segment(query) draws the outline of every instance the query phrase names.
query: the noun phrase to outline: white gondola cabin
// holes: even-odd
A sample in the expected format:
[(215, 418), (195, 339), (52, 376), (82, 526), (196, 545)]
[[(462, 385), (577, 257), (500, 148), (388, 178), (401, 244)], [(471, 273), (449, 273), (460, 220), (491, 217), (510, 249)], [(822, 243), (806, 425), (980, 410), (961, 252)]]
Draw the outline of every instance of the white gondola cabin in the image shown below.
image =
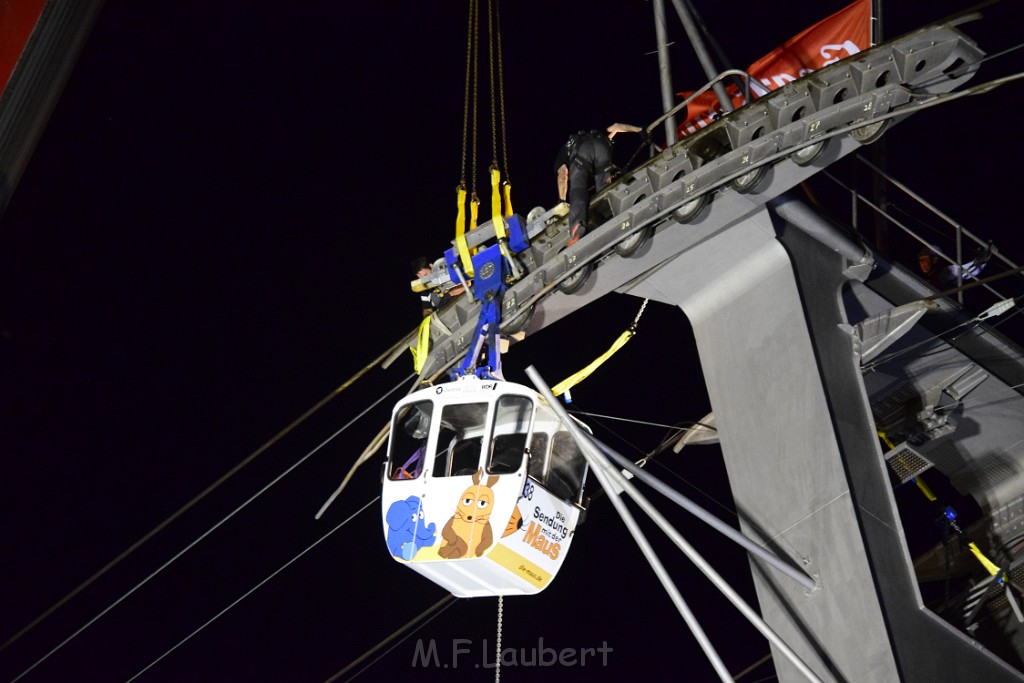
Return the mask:
[(420, 390), (403, 399), (394, 409), (382, 487), (383, 532), (391, 555), (460, 597), (535, 594), (548, 586), (565, 558), (582, 510), (582, 494), (587, 470), (586, 461), (573, 438), (541, 396), (521, 384), (467, 377), (451, 383)]

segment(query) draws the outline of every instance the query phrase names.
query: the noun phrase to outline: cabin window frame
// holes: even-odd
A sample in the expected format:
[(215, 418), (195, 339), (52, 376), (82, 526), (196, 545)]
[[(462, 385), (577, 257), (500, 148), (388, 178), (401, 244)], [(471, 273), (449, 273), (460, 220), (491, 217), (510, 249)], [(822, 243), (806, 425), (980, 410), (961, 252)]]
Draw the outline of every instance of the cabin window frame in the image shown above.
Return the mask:
[[(427, 456), (433, 422), (434, 401), (427, 399), (403, 405), (396, 413), (392, 422), (388, 448), (388, 455), (385, 476), (390, 481), (408, 481), (420, 479), (427, 465)], [(426, 412), (426, 433), (418, 438), (412, 430), (422, 427), (423, 417), (419, 418), (419, 423), (414, 427), (408, 422), (410, 411), (419, 407), (421, 415)], [(399, 448), (402, 452), (402, 464), (398, 464), (396, 453)], [(429, 411), (423, 411), (422, 406), (429, 406)], [(419, 458), (414, 460), (416, 452), (420, 452)], [(408, 467), (414, 467), (410, 472)]]
[[(493, 416), (490, 425), (488, 454), (486, 468), (487, 474), (500, 475), (515, 474), (523, 469), (524, 459), (528, 455), (537, 403), (531, 396), (509, 393), (499, 396), (494, 402)], [(514, 419), (515, 430), (507, 434), (498, 434), (505, 429), (505, 422), (499, 423), (507, 413), (503, 413), (503, 404), (513, 403), (519, 403), (521, 407), (513, 409), (519, 414)], [(499, 439), (510, 436), (521, 437), (521, 445), (502, 443), (499, 448)], [(505, 455), (518, 452), (514, 467), (510, 466), (513, 462)], [(495, 467), (496, 460), (505, 461), (499, 469)], [(524, 407), (528, 411), (524, 422), (522, 412)]]
[[(493, 403), (485, 400), (449, 403), (441, 405), (441, 411), (433, 441), (433, 454), (430, 458), (430, 476), (441, 478), (471, 474), (479, 470), (484, 450), (484, 440), (489, 434), (489, 420)], [(463, 445), (475, 443), (475, 461), (471, 469), (468, 465), (470, 459), (465, 457)], [(457, 411), (478, 411), (482, 406), (483, 416), (459, 415)], [(470, 437), (465, 436), (466, 431), (473, 431), (476, 427), (480, 427), (480, 434)], [(457, 426), (462, 422), (461, 429), (446, 426), (446, 422)], [(442, 439), (447, 439), (446, 443), (442, 444)], [(466, 462), (460, 461), (462, 457)]]

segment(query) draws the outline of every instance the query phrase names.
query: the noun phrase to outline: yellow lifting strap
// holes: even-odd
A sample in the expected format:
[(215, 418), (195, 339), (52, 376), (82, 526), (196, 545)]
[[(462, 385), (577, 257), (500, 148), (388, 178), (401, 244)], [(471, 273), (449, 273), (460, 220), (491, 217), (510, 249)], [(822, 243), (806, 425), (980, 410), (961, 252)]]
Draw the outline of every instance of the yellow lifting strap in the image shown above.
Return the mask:
[(501, 195), (502, 197), (501, 189), (502, 185), (499, 169), (495, 166), (490, 167), (490, 176), (492, 192), (491, 195), (492, 223), (499, 247), (499, 249), (506, 261), (512, 264), (512, 256), (507, 245), (507, 232), (505, 228), (505, 222), (502, 214)]
[(419, 327), (417, 341), (417, 345), (409, 347), (413, 357), (414, 365), (414, 369), (417, 374), (421, 373), (429, 354), (430, 332), (431, 315), (424, 318)]
[(513, 213), (511, 198), (511, 184), (506, 181), (502, 186), (504, 201), (504, 209), (503, 216), (507, 219), (512, 217)]
[(915, 483), (929, 501), (935, 502), (938, 500), (937, 497), (920, 477), (914, 477)]
[(500, 171), (493, 165), (490, 169), (490, 179), (492, 192), (491, 197), (492, 221), (496, 237), (499, 241), (507, 239), (504, 220), (502, 214), (501, 193), (500, 189), (501, 183)]
[[(977, 559), (992, 576), (998, 575), (1001, 571), (999, 567), (986, 557), (973, 541), (968, 541), (967, 545)], [(915, 483), (929, 501), (936, 502), (938, 499), (924, 481), (919, 477), (914, 477)], [(889, 441), (881, 431), (879, 434), (887, 443)], [(954, 524), (954, 528), (959, 532), (959, 528)]]
[[(458, 203), (456, 225), (456, 248), (465, 273), (467, 277), (472, 277), (474, 273), (471, 258), (465, 237), (466, 229), (466, 213), (465, 209), (466, 197), (466, 190), (463, 186), (457, 187), (457, 201)], [(475, 208), (473, 214), (473, 224), (475, 228)]]
[[(938, 501), (937, 497), (920, 477), (913, 477), (913, 481), (929, 501), (934, 502)], [(884, 431), (877, 431), (877, 434), (881, 440), (885, 443), (886, 447), (891, 450), (895, 448), (895, 446)]]
[(974, 542), (969, 542), (968, 545), (971, 551), (979, 561), (992, 576), (996, 576), (1001, 572), (1001, 568), (996, 565), (987, 558), (980, 550)]
[(583, 369), (562, 381), (552, 388), (552, 392), (555, 396), (559, 396), (584, 380), (628, 342), (635, 333), (631, 330), (625, 330), (618, 338), (607, 351), (596, 359)]
[[(479, 200), (475, 194), (471, 197), (470, 204), (470, 231), (476, 228), (478, 224)], [(472, 270), (467, 275), (467, 276), (472, 274)]]

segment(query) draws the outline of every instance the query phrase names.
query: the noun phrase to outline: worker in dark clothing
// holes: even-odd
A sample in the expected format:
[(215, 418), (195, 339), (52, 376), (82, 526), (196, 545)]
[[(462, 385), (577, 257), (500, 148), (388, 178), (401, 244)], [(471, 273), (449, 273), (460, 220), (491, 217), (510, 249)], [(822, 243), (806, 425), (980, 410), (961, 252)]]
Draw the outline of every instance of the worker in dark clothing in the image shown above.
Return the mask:
[(593, 182), (596, 192), (603, 190), (611, 181), (613, 164), (612, 153), (612, 140), (618, 132), (640, 132), (641, 128), (626, 124), (615, 123), (608, 127), (606, 134), (596, 130), (581, 130), (569, 137), (556, 156), (555, 167), (559, 199), (570, 204), (569, 215), (570, 237), (569, 245), (573, 244), (586, 233), (589, 202), (589, 187)]
[[(425, 318), (431, 315), (433, 311), (441, 308), (454, 298), (466, 290), (462, 285), (457, 285), (442, 292), (435, 290), (427, 290), (420, 293), (420, 299), (422, 316)], [(433, 264), (424, 256), (419, 256), (412, 263), (412, 268), (417, 280), (424, 278), (433, 272)]]
[(959, 281), (967, 281), (978, 277), (995, 251), (991, 241), (979, 249), (973, 259), (961, 265), (954, 264), (942, 265), (937, 248), (931, 247), (923, 248), (918, 255), (918, 266), (920, 271), (931, 284), (938, 289), (943, 290), (955, 287)]
[[(411, 265), (417, 279), (423, 278), (432, 272), (432, 265), (425, 256), (420, 256), (415, 259)], [(432, 294), (429, 290), (420, 293), (420, 298), (422, 317), (429, 317), (434, 310), (436, 302), (432, 300)]]

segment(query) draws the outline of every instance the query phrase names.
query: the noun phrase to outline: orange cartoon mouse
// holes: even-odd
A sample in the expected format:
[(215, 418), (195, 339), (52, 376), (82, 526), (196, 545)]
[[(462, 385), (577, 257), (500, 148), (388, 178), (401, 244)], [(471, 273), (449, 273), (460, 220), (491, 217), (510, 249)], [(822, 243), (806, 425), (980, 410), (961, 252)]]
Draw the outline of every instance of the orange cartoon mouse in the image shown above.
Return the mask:
[(498, 481), (497, 475), (488, 477), (486, 484), (481, 484), (484, 470), (480, 469), (472, 475), (473, 484), (464, 491), (454, 514), (443, 528), (442, 533), (443, 545), (437, 550), (440, 556), (447, 559), (457, 559), (467, 556), (471, 552), (479, 558), (493, 543), (493, 532), (489, 522), (494, 500), (494, 493), (491, 487)]

